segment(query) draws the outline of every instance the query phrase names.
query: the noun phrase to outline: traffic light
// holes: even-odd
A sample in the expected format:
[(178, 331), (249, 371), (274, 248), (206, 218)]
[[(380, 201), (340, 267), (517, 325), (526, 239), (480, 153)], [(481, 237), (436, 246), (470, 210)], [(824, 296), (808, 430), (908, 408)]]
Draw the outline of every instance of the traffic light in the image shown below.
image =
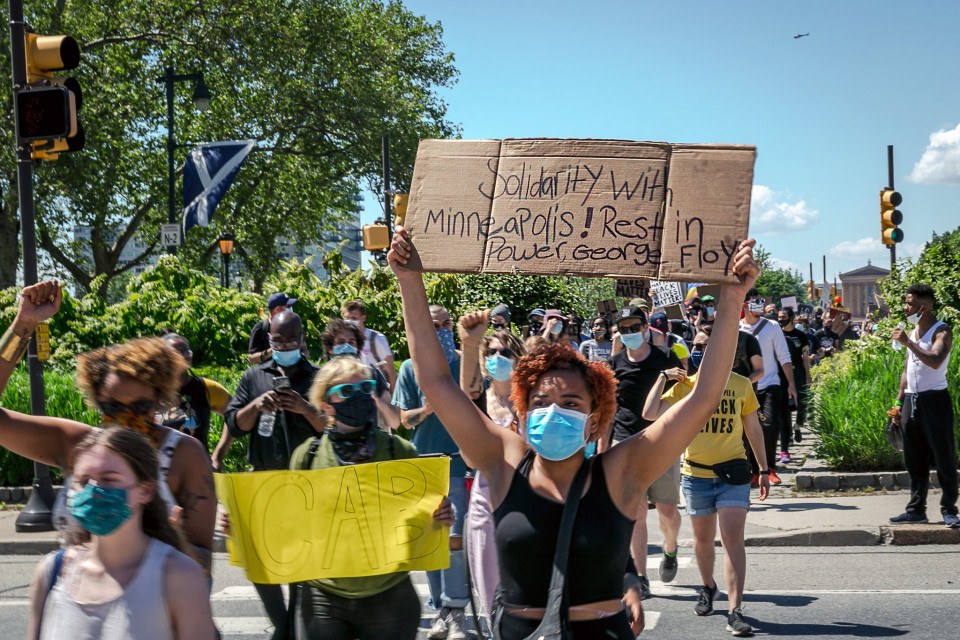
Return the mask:
[(902, 223), (903, 217), (902, 212), (896, 208), (902, 203), (902, 196), (894, 189), (883, 189), (880, 193), (881, 227), (881, 240), (883, 244), (890, 246), (902, 242), (904, 238), (904, 232), (897, 226)]
[(78, 122), (78, 113), (82, 105), (82, 92), (77, 79), (54, 77), (54, 71), (75, 69), (80, 64), (81, 55), (78, 43), (71, 36), (41, 36), (27, 32), (24, 43), (28, 86), (17, 91), (17, 130), (20, 140), (30, 142), (33, 148), (32, 157), (36, 159), (55, 160), (60, 152), (75, 151), (84, 147), (85, 139), (82, 125)]
[[(391, 240), (388, 227), (384, 224), (375, 224), (373, 225), (364, 225), (362, 231), (363, 245), (365, 250), (370, 251), (382, 251), (389, 248)], [(404, 193), (398, 193), (394, 195), (393, 204), (395, 224), (402, 226), (407, 210), (408, 194)]]
[(807, 292), (808, 300), (815, 301), (815, 286), (813, 280), (808, 280), (807, 285)]

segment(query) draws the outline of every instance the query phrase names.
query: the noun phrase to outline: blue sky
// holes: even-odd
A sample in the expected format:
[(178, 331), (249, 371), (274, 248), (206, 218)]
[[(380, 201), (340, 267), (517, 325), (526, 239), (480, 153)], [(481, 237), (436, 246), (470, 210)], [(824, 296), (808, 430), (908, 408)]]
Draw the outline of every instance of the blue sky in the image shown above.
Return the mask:
[[(828, 278), (868, 263), (889, 266), (889, 253), (879, 241), (879, 191), (887, 183), (886, 144), (895, 145), (896, 186), (903, 196), (905, 242), (898, 246), (898, 257), (917, 255), (932, 234), (960, 226), (960, 84), (956, 79), (960, 50), (960, 2), (827, 1), (785, 2), (750, 0), (709, 1), (501, 1), (406, 0), (405, 6), (443, 25), (446, 47), (455, 54), (460, 81), (442, 94), (449, 104), (449, 118), (462, 126), (464, 139), (542, 136), (755, 144), (758, 148), (750, 232), (780, 261), (807, 274), (812, 261), (816, 280), (822, 279), (822, 256), (826, 254)], [(381, 207), (368, 195), (365, 223), (380, 215)]]

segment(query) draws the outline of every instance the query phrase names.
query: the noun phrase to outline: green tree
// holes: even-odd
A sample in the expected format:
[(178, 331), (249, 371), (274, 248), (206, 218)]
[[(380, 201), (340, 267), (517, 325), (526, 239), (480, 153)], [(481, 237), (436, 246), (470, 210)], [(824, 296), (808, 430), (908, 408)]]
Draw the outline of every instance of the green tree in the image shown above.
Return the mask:
[[(81, 119), (86, 129), (87, 149), (39, 167), (36, 193), (39, 243), (82, 290), (106, 294), (112, 279), (155, 253), (159, 226), (166, 221), (166, 120), (163, 86), (157, 79), (167, 65), (180, 73), (202, 71), (215, 96), (209, 112), (199, 115), (190, 106), (190, 86), (178, 86), (175, 101), (176, 138), (185, 146), (205, 140), (256, 138), (258, 146), (217, 211), (214, 227), (192, 229), (182, 256), (194, 265), (221, 230), (231, 230), (248, 250), (247, 271), (257, 289), (277, 263), (281, 236), (306, 245), (319, 241), (354, 204), (353, 196), (363, 184), (378, 185), (380, 136), (390, 134), (394, 175), (401, 186), (409, 180), (419, 138), (457, 135), (437, 90), (451, 85), (457, 77), (452, 55), (444, 49), (441, 26), (406, 10), (399, 1), (323, 0), (284, 2), (252, 0), (212, 3), (201, 0), (35, 0), (28, 5), (28, 19), (39, 33), (68, 33), (80, 41), (84, 60), (75, 74), (85, 91)], [(18, 256), (14, 158), (8, 153), (0, 163), (0, 287), (14, 284)], [(12, 146), (10, 93), (0, 93), (4, 122), (0, 143)], [(92, 258), (70, 238), (75, 225), (91, 227)], [(129, 264), (120, 264), (122, 248), (134, 238), (144, 241), (147, 248)], [(0, 66), (10, 68), (7, 30), (0, 42)], [(179, 165), (187, 153), (177, 150)]]
[(756, 283), (756, 287), (761, 295), (769, 301), (778, 303), (784, 297), (795, 296), (799, 302), (805, 302), (808, 298), (804, 282), (799, 272), (792, 272), (786, 269), (775, 267), (772, 254), (760, 245), (757, 245), (755, 252), (756, 261), (761, 268), (762, 272)]
[(879, 283), (884, 298), (894, 317), (903, 319), (902, 307), (907, 288), (913, 284), (930, 284), (936, 293), (938, 316), (955, 327), (960, 326), (960, 226), (956, 229), (942, 234), (934, 234), (932, 240), (926, 244), (919, 258), (900, 260), (888, 276)]

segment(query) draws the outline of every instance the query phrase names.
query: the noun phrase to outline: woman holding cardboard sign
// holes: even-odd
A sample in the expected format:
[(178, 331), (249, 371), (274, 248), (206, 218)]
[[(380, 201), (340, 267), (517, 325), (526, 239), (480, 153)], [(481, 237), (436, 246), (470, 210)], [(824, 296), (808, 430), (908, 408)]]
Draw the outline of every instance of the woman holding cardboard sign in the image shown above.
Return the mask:
[[(408, 339), (418, 382), (465, 456), (489, 479), (502, 584), (494, 627), (498, 637), (512, 640), (568, 628), (575, 638), (633, 638), (620, 598), (634, 515), (645, 489), (676, 459), (715, 410), (727, 381), (736, 345), (737, 317), (724, 317), (717, 321), (695, 388), (642, 433), (585, 462), (585, 451), (608, 434), (615, 409), (615, 381), (609, 369), (600, 363), (591, 363), (567, 348), (549, 345), (519, 360), (514, 371), (512, 396), (523, 435), (498, 427), (485, 417), (452, 379), (435, 332), (430, 330), (429, 311), (421, 274), (405, 268), (416, 251), (407, 232), (399, 227), (387, 259), (399, 279)], [(755, 242), (749, 239), (740, 246), (733, 263), (738, 283), (724, 287), (721, 299), (734, 307), (760, 274), (751, 252)], [(477, 313), (473, 327), (482, 332), (487, 320)]]

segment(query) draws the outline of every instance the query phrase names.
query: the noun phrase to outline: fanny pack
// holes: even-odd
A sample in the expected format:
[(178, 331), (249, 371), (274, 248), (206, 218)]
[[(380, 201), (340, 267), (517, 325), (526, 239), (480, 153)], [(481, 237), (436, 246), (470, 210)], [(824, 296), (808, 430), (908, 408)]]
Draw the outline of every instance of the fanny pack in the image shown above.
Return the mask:
[(705, 465), (686, 458), (686, 463), (693, 467), (710, 470), (721, 480), (727, 484), (736, 485), (742, 485), (750, 483), (752, 478), (752, 469), (750, 463), (745, 459), (739, 458), (711, 465)]

